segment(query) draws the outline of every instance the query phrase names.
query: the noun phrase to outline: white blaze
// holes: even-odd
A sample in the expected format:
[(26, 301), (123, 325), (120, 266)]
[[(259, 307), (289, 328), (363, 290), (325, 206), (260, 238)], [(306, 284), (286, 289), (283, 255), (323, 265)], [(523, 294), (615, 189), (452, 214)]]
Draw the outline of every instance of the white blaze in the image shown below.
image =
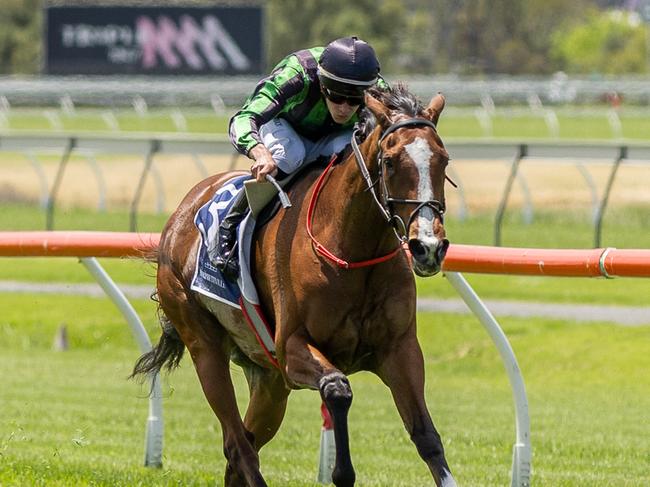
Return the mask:
[[(431, 184), (430, 165), (430, 161), (433, 154), (427, 142), (423, 138), (417, 137), (413, 142), (405, 146), (407, 153), (414, 162), (419, 174), (418, 187), (418, 201), (428, 201), (433, 200), (433, 189)], [(433, 211), (429, 208), (423, 208), (418, 216), (418, 239), (431, 245), (436, 245), (436, 239), (433, 234)]]

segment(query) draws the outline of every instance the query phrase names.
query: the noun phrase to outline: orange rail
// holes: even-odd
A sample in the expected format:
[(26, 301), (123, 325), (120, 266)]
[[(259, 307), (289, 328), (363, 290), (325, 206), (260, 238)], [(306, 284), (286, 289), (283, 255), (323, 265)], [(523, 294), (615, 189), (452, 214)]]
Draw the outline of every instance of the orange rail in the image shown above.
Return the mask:
[[(450, 247), (444, 265), (444, 270), (457, 272), (503, 274), (587, 277), (615, 276), (626, 277), (650, 277), (650, 249), (542, 249), (493, 247), (455, 244)], [(52, 231), (48, 232), (0, 232), (0, 256), (59, 256), (82, 257), (141, 257), (143, 253), (156, 249), (161, 235), (154, 233)]]
[(451, 245), (442, 268), (447, 271), (499, 274), (531, 275), (542, 276), (591, 277), (650, 277), (650, 249), (617, 249), (611, 248), (601, 249), (550, 249), (516, 248), (463, 245)]
[(608, 276), (641, 277), (650, 277), (650, 250), (646, 249), (607, 249), (601, 258), (602, 264)]
[(0, 232), (0, 256), (59, 256), (82, 257), (125, 257), (129, 256), (140, 257), (146, 252), (157, 248), (160, 238), (159, 234), (145, 233), (76, 231), (32, 231), (28, 232)]

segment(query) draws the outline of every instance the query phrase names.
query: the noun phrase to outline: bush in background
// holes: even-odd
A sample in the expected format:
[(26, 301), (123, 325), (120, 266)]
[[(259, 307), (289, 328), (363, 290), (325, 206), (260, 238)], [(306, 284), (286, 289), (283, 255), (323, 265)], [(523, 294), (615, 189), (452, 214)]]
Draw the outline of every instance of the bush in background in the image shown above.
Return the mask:
[(3, 0), (0, 10), (0, 74), (30, 74), (39, 73), (41, 64), (42, 12), (41, 0)]
[(646, 43), (647, 30), (650, 26), (643, 24), (638, 14), (614, 10), (601, 12), (591, 11), (584, 21), (568, 29), (557, 31), (553, 38), (551, 53), (565, 71), (572, 73), (594, 73), (614, 74), (647, 73), (648, 69), (646, 57), (650, 57)]

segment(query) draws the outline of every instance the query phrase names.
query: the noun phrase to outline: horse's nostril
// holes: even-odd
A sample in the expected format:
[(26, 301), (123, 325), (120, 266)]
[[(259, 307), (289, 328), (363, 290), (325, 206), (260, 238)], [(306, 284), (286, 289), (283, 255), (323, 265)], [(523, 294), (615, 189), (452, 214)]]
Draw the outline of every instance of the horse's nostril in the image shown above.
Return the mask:
[(441, 263), (444, 259), (446, 255), (447, 251), (449, 247), (449, 242), (447, 239), (443, 239), (439, 244), (436, 249), (436, 257), (438, 262)]
[(418, 261), (425, 261), (429, 252), (429, 247), (421, 241), (417, 239), (413, 239), (408, 242), (409, 249), (413, 257)]

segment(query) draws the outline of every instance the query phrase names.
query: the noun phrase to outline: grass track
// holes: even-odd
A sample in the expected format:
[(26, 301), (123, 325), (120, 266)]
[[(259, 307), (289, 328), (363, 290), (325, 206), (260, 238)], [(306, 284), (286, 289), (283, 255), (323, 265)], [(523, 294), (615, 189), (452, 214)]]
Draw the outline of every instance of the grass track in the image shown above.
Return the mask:
[[(37, 303), (24, 296), (0, 295), (1, 306), (25, 310), (22, 320), (17, 313), (0, 319), (0, 374), (3, 378), (0, 407), (0, 485), (214, 485), (215, 476), (220, 486), (223, 465), (218, 426), (199, 389), (198, 382), (188, 361), (165, 381), (165, 430), (164, 469), (154, 471), (141, 468), (146, 389), (125, 380), (138, 353), (124, 323), (105, 299), (75, 298), (76, 313), (63, 317), (57, 309), (70, 309), (70, 303), (55, 296), (39, 296)], [(501, 321), (519, 359), (529, 393), (533, 448), (533, 480), (537, 486), (646, 486), (650, 456), (650, 425), (647, 421), (650, 384), (650, 328), (625, 328), (604, 324), (585, 326), (557, 321), (506, 319)], [(508, 484), (514, 430), (512, 400), (503, 367), (485, 332), (471, 316), (421, 314), (419, 332), (426, 358), (428, 403), (443, 439), (459, 485), (489, 487)], [(359, 373), (351, 378), (355, 397), (351, 413), (351, 444), (360, 485), (381, 486), (431, 485), (426, 470), (404, 432), (387, 390), (374, 376)], [(262, 452), (262, 465), (270, 485), (315, 486), (319, 428), (318, 397), (315, 392), (299, 391), (291, 395), (287, 419), (273, 443)], [(50, 336), (63, 319), (69, 327), (74, 349), (66, 353), (49, 352), (49, 341), (34, 337)], [(245, 405), (247, 396), (241, 371), (233, 367), (239, 400)], [(150, 302), (135, 302), (141, 314), (151, 307)], [(156, 336), (154, 321), (147, 320), (147, 328)]]

